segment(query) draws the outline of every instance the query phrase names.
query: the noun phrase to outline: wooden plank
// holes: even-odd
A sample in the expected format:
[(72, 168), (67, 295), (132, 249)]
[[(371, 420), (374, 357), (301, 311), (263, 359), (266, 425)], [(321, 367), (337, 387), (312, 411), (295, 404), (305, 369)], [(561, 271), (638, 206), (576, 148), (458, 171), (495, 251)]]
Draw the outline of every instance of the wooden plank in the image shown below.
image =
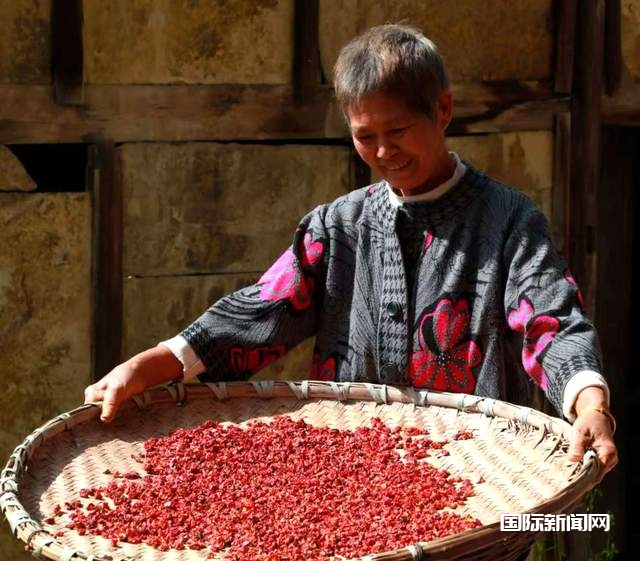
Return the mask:
[(613, 97), (603, 96), (603, 122), (609, 125), (615, 125), (636, 127), (640, 126), (640, 83), (628, 82), (618, 88)]
[(557, 0), (554, 7), (556, 24), (555, 41), (555, 64), (554, 91), (557, 93), (570, 93), (572, 89), (576, 24), (577, 4), (577, 0)]
[(571, 150), (571, 116), (569, 112), (557, 113), (555, 123), (554, 152), (552, 191), (551, 225), (554, 242), (559, 251), (567, 258), (566, 251), (566, 242), (569, 236), (568, 227), (569, 221), (567, 216), (569, 209), (567, 202), (570, 191), (571, 168), (570, 164)]
[[(638, 405), (632, 403), (634, 381), (628, 378), (632, 376), (633, 306), (634, 220), (634, 191), (638, 168), (637, 163), (640, 152), (640, 133), (632, 128), (605, 127), (603, 131), (600, 182), (598, 190), (598, 233), (596, 250), (598, 255), (597, 280), (597, 307), (595, 317), (595, 324), (598, 330), (604, 358), (605, 368), (611, 390), (613, 411), (618, 423), (617, 443), (621, 449), (620, 465), (606, 477), (601, 485), (602, 495), (597, 502), (597, 512), (613, 512), (616, 524), (612, 527), (613, 540), (621, 551), (629, 551), (624, 547), (625, 525), (625, 491), (629, 490), (629, 482), (625, 481), (626, 474), (631, 474), (629, 454), (634, 445), (624, 449), (634, 437), (633, 418), (628, 415)], [(604, 541), (605, 537), (594, 533), (593, 538), (598, 541)], [(603, 544), (598, 543), (595, 551), (601, 550)]]
[(301, 103), (311, 96), (316, 87), (320, 85), (321, 77), (319, 50), (319, 0), (295, 0), (294, 11), (294, 56), (293, 73), (294, 95), (296, 102)]
[(605, 62), (604, 67), (605, 73), (606, 93), (610, 96), (615, 94), (618, 89), (620, 84), (622, 67), (621, 32), (621, 6), (619, 1), (607, 0), (605, 7), (605, 37), (604, 54)]
[(84, 79), (83, 60), (83, 11), (82, 0), (52, 0), (51, 9), (51, 33), (53, 92), (55, 102), (64, 105), (78, 105), (83, 103), (83, 83)]
[(604, 18), (604, 0), (593, 0), (593, 2), (579, 2), (574, 75), (574, 96), (571, 108), (571, 187), (569, 199), (570, 217), (570, 242), (567, 246), (568, 259), (574, 275), (583, 290), (587, 312), (593, 313), (595, 306), (596, 278), (596, 260), (595, 245), (597, 209), (596, 204), (600, 151), (600, 136), (603, 82)]
[[(61, 106), (53, 103), (48, 86), (0, 85), (0, 144), (11, 144), (51, 142), (91, 142), (101, 138), (109, 138), (117, 142), (146, 141), (170, 141), (344, 138), (348, 136), (340, 112), (334, 106), (332, 90), (329, 86), (319, 87), (307, 94), (303, 103), (295, 104), (293, 87), (282, 85), (170, 85), (156, 86), (86, 85), (84, 106)], [(553, 116), (557, 111), (568, 110), (568, 97), (555, 97), (548, 84), (540, 82), (495, 82), (453, 84), (455, 118), (449, 129), (452, 134), (534, 130), (553, 130)]]
[(93, 364), (92, 373), (96, 380), (105, 375), (121, 361), (123, 301), (123, 282), (122, 265), (123, 201), (118, 156), (114, 141), (103, 141), (90, 148), (89, 172), (92, 193), (93, 211), (93, 306)]

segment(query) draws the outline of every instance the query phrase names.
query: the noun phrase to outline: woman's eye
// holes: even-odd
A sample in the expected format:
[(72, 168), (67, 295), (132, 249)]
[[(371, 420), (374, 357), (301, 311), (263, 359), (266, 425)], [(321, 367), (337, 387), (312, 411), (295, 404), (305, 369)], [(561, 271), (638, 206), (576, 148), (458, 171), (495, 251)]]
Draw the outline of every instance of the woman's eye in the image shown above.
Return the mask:
[(361, 143), (366, 143), (371, 141), (373, 137), (370, 135), (360, 135), (362, 136), (357, 136), (356, 139)]
[(408, 127), (401, 127), (393, 129), (391, 131), (392, 134), (397, 135), (404, 133), (406, 131)]

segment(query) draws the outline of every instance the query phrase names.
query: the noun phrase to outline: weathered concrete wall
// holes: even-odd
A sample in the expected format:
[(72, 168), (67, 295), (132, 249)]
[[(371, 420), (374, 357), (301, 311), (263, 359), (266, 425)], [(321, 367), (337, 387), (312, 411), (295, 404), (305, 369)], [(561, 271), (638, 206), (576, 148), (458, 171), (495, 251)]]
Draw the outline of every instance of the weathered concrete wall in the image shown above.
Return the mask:
[[(178, 333), (220, 297), (255, 281), (289, 245), (300, 218), (319, 204), (330, 201), (350, 190), (354, 183), (351, 149), (344, 147), (309, 146), (275, 146), (196, 143), (190, 144), (132, 144), (121, 147), (125, 209), (124, 234), (124, 272), (128, 277), (124, 285), (124, 321), (123, 350), (127, 357)], [(271, 367), (263, 376), (303, 377), (309, 372), (311, 347), (310, 343)]]
[(351, 151), (347, 148), (319, 146), (279, 146), (194, 143), (190, 144), (132, 144), (121, 147), (125, 203), (124, 234), (124, 274), (141, 276), (198, 273), (217, 273), (262, 272), (290, 243), (299, 219), (320, 203), (332, 200), (352, 187)]
[(28, 174), (20, 162), (6, 146), (0, 146), (0, 191), (32, 191), (37, 187), (34, 181)]
[(640, 0), (621, 0), (621, 45), (624, 65), (631, 76), (635, 79), (640, 79)]
[(552, 70), (552, 0), (521, 0), (513, 3), (500, 0), (458, 0), (452, 3), (439, 0), (361, 0), (357, 2), (350, 0), (320, 0), (320, 35), (321, 57), (325, 75), (329, 78), (340, 48), (350, 39), (371, 26), (386, 23), (409, 23), (419, 28), (437, 44), (447, 63), (453, 81), (490, 80), (505, 80), (509, 79), (528, 80), (550, 78)]
[(449, 148), (459, 153), (459, 155), (490, 176), (524, 192), (537, 204), (550, 220), (551, 214), (553, 159), (553, 133), (546, 131), (526, 132), (494, 134), (483, 136), (463, 136), (450, 138), (448, 142)]
[[(84, 0), (84, 26), (85, 76), (87, 83), (290, 83), (292, 74), (293, 30), (293, 0), (229, 0), (225, 2), (209, 2), (202, 0), (120, 0), (109, 2)], [(541, 79), (550, 77), (552, 67), (551, 0), (524, 0), (517, 2), (463, 0), (446, 4), (439, 0), (320, 0), (321, 55), (325, 74), (329, 76), (338, 51), (350, 38), (371, 25), (402, 21), (416, 25), (435, 41), (444, 55), (455, 80)], [(6, 31), (0, 35), (0, 83), (47, 84), (50, 80), (50, 0), (13, 0), (0, 3), (0, 21), (7, 22)], [(638, 0), (623, 0), (623, 31), (629, 30), (623, 43), (625, 51), (635, 62), (626, 65), (638, 76), (637, 34)]]
[[(85, 194), (54, 194), (0, 193), (0, 230), (3, 234), (0, 249), (0, 375), (4, 389), (0, 397), (0, 457), (3, 465), (11, 451), (31, 431), (50, 418), (83, 402), (83, 389), (90, 380), (90, 216), (89, 196)], [(5, 560), (31, 559), (8, 531), (4, 521), (0, 536), (0, 556)]]
[(101, 0), (84, 0), (85, 77), (88, 83), (289, 83), (291, 78), (293, 39), (293, 0), (230, 0), (223, 2), (213, 2), (202, 0), (120, 0), (105, 2)]
[(259, 275), (243, 274), (221, 274), (221, 275), (175, 276), (156, 278), (127, 278), (124, 282), (124, 330), (123, 351), (126, 356), (130, 356), (175, 335), (197, 318), (213, 303), (225, 295), (256, 281)]
[(83, 384), (89, 380), (90, 356), (90, 216), (89, 197), (85, 194), (26, 194), (0, 193), (0, 228), (3, 234), (3, 242), (0, 246), (0, 354), (4, 357), (0, 364), (1, 377), (12, 398), (2, 393), (0, 412), (0, 448), (5, 453), (16, 444), (16, 440), (48, 418), (81, 402)]
[[(223, 296), (256, 281), (259, 275), (237, 274), (225, 274), (221, 275), (183, 276), (156, 278), (127, 278), (124, 283), (124, 331), (123, 340), (124, 354), (128, 357), (175, 335), (200, 315), (214, 302)], [(309, 376), (313, 346), (313, 340), (309, 340), (292, 351), (285, 357), (258, 374), (257, 379), (303, 379)]]
[(7, 84), (46, 84), (50, 82), (50, 20), (51, 0), (6, 0), (0, 3), (0, 21), (2, 25), (2, 31), (0, 35), (0, 83)]

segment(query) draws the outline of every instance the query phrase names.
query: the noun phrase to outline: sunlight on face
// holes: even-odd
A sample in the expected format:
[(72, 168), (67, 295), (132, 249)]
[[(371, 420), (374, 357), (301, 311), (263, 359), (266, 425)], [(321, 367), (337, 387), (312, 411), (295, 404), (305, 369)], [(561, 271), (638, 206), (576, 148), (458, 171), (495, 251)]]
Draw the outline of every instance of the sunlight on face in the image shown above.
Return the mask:
[(406, 195), (429, 191), (448, 179), (453, 173), (453, 164), (446, 148), (445, 139), (445, 131), (451, 119), (451, 95), (447, 92), (443, 92), (440, 97), (440, 102), (433, 122), (426, 115), (412, 111), (401, 99), (382, 93), (377, 93), (366, 96), (350, 107), (347, 112), (354, 145), (361, 158), (372, 168), (373, 172), (389, 182), (391, 186)]

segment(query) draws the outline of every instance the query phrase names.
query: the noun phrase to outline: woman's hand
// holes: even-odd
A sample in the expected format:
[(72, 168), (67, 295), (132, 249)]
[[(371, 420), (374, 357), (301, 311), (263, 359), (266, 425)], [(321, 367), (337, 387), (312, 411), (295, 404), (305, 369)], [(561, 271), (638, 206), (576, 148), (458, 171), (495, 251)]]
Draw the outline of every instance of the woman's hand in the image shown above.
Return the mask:
[(594, 449), (601, 463), (601, 468), (596, 480), (596, 484), (600, 482), (606, 473), (613, 469), (618, 462), (618, 453), (613, 437), (615, 429), (615, 421), (610, 412), (600, 388), (587, 387), (577, 396), (575, 408), (577, 417), (573, 424), (573, 428), (568, 455), (570, 461), (580, 461), (588, 448)]
[(100, 380), (86, 388), (84, 393), (85, 403), (102, 401), (101, 421), (112, 422), (121, 403), (136, 394), (141, 392), (147, 387), (177, 379), (182, 375), (182, 364), (166, 347), (159, 345), (136, 355), (127, 361), (117, 366)]

